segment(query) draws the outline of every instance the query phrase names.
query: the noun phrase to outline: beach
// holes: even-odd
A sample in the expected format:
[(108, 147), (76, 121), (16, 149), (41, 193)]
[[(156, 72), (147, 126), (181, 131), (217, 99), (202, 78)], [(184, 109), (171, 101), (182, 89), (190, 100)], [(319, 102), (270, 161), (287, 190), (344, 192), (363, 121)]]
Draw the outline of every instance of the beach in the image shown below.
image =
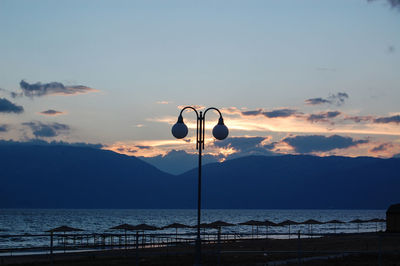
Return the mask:
[[(316, 238), (288, 239), (253, 239), (230, 241), (220, 244), (215, 243), (202, 245), (202, 259), (203, 265), (300, 265), (348, 265), (400, 265), (400, 235), (383, 233), (362, 233), (358, 234), (341, 234)], [(181, 245), (158, 248), (147, 248), (136, 250), (135, 248), (124, 250), (111, 250), (53, 254), (54, 265), (188, 265), (193, 265), (194, 245)], [(1, 265), (51, 265), (51, 255), (45, 255), (13, 256), (1, 256)]]

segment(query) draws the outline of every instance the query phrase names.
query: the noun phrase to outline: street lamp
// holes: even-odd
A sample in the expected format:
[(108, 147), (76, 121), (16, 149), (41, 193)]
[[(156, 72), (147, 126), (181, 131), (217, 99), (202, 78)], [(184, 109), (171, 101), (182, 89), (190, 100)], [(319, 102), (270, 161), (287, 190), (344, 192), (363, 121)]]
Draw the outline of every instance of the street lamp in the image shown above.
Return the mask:
[(211, 107), (205, 110), (203, 115), (202, 111), (198, 112), (193, 106), (187, 106), (182, 109), (180, 113), (176, 124), (172, 128), (172, 133), (175, 138), (181, 139), (187, 136), (188, 130), (187, 126), (184, 124), (182, 114), (184, 110), (189, 109), (193, 110), (196, 114), (197, 119), (196, 140), (196, 148), (199, 152), (198, 169), (198, 199), (197, 222), (197, 233), (196, 244), (195, 265), (201, 265), (201, 243), (200, 228), (201, 206), (201, 178), (202, 156), (202, 150), (204, 149), (205, 131), (205, 117), (206, 113), (210, 110), (214, 110), (218, 112), (220, 116), (217, 125), (213, 128), (212, 132), (214, 137), (219, 140), (223, 140), (228, 136), (229, 132), (228, 128), (225, 126), (221, 112), (217, 108)]

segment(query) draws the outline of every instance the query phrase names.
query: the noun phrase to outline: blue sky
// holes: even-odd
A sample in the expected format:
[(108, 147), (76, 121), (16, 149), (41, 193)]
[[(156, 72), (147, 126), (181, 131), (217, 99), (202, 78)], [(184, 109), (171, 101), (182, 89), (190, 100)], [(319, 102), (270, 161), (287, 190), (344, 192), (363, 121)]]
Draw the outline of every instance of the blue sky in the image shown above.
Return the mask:
[[(397, 74), (400, 67), (400, 6), (393, 7), (386, 0), (283, 1), (14, 1), (0, 0), (0, 99), (0, 139), (24, 141), (39, 138), (47, 141), (60, 140), (70, 142), (100, 143), (112, 150), (138, 156), (153, 156), (167, 153), (173, 149), (193, 152), (194, 144), (172, 139), (170, 129), (183, 105), (215, 106), (222, 110), (232, 138), (223, 149), (210, 138), (208, 152), (220, 157), (241, 153), (245, 150), (249, 153), (308, 153), (320, 155), (362, 155), (388, 157), (400, 153), (400, 112), (398, 102), (400, 98), (400, 79)], [(19, 85), (23, 79), (27, 84), (59, 82), (64, 86), (63, 90), (46, 91), (43, 95), (31, 95)], [(307, 135), (306, 142), (325, 148), (300, 148), (290, 139)], [(267, 117), (269, 112), (283, 109), (291, 110), (291, 116)], [(23, 107), (23, 112), (8, 112), (9, 103)], [(263, 138), (250, 148), (246, 138)], [(210, 115), (210, 128), (216, 123), (217, 115)], [(322, 98), (318, 105), (305, 100)], [(188, 113), (184, 117), (189, 123), (194, 115)], [(347, 94), (339, 102), (338, 93)], [(258, 111), (257, 115), (245, 115), (249, 112)], [(86, 88), (78, 91), (78, 85)], [(330, 138), (337, 135), (342, 138)]]

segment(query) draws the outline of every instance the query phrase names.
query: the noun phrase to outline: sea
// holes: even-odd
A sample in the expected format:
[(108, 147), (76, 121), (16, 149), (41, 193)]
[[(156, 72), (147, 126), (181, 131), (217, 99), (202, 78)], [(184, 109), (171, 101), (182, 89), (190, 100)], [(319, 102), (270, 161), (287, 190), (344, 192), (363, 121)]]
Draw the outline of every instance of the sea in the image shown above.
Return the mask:
[[(101, 233), (110, 232), (109, 228), (124, 223), (135, 225), (143, 223), (159, 227), (165, 226), (172, 223), (180, 223), (188, 225), (195, 225), (197, 221), (197, 210), (185, 209), (84, 209), (0, 209), (0, 249), (47, 246), (50, 239), (46, 236), (36, 237), (28, 237), (32, 235), (44, 235), (47, 230), (64, 225), (85, 230), (81, 233)], [(331, 220), (340, 220), (347, 223), (339, 224), (332, 224), (312, 225), (313, 233), (333, 233), (334, 229), (336, 233), (371, 232), (385, 230), (385, 223), (373, 223), (375, 222), (357, 224), (348, 222), (355, 219), (367, 220), (377, 218), (385, 219), (386, 210), (286, 210), (222, 209), (206, 209), (201, 211), (201, 222), (207, 223), (219, 220), (235, 224), (253, 220), (263, 221), (268, 220), (278, 223), (288, 219), (298, 222), (312, 219), (324, 222)], [(254, 227), (241, 225), (243, 226), (226, 227), (222, 229), (224, 233), (237, 232), (247, 234), (254, 233)], [(269, 233), (284, 234), (288, 232), (288, 226), (269, 227)], [(294, 232), (307, 233), (310, 229), (308, 225), (293, 225), (290, 230)], [(175, 234), (175, 229), (166, 229), (159, 232)], [(182, 233), (193, 232), (193, 229), (179, 229)], [(259, 234), (266, 232), (267, 228), (259, 228)]]

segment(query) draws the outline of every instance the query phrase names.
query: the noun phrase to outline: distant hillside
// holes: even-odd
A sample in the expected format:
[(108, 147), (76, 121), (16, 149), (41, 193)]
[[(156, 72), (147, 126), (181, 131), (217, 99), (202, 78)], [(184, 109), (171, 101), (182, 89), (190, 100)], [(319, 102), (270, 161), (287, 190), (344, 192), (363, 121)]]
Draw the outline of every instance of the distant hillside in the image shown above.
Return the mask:
[[(167, 174), (136, 158), (94, 148), (50, 145), (0, 145), (0, 208), (196, 208), (197, 190), (197, 168), (178, 176)], [(203, 167), (203, 196), (205, 208), (382, 208), (386, 208), (390, 203), (400, 202), (400, 159), (294, 156), (251, 156), (219, 163), (208, 164)]]
[(85, 147), (29, 145), (1, 145), (0, 150), (1, 173), (0, 180), (0, 207), (55, 208), (158, 208), (173, 207), (177, 202), (168, 190), (168, 182), (172, 181), (174, 177), (161, 171), (150, 165), (134, 157), (130, 157), (109, 151)]
[[(228, 161), (221, 164), (209, 164), (203, 168), (204, 182), (204, 207), (217, 208), (333, 208), (339, 209), (344, 208), (386, 208), (394, 202), (400, 202), (400, 159), (382, 159), (366, 157), (351, 158), (347, 157), (324, 157), (287, 155), (270, 157), (260, 156), (251, 156)], [(196, 169), (184, 174), (184, 178), (190, 178), (196, 175)]]
[[(160, 155), (152, 157), (137, 157), (140, 159), (152, 165), (165, 172), (172, 174), (177, 175), (181, 174), (198, 166), (198, 154), (194, 154), (188, 153), (182, 150), (178, 151), (172, 150), (164, 156)], [(204, 154), (202, 158), (203, 165), (210, 163), (218, 162), (218, 158), (212, 155)]]

